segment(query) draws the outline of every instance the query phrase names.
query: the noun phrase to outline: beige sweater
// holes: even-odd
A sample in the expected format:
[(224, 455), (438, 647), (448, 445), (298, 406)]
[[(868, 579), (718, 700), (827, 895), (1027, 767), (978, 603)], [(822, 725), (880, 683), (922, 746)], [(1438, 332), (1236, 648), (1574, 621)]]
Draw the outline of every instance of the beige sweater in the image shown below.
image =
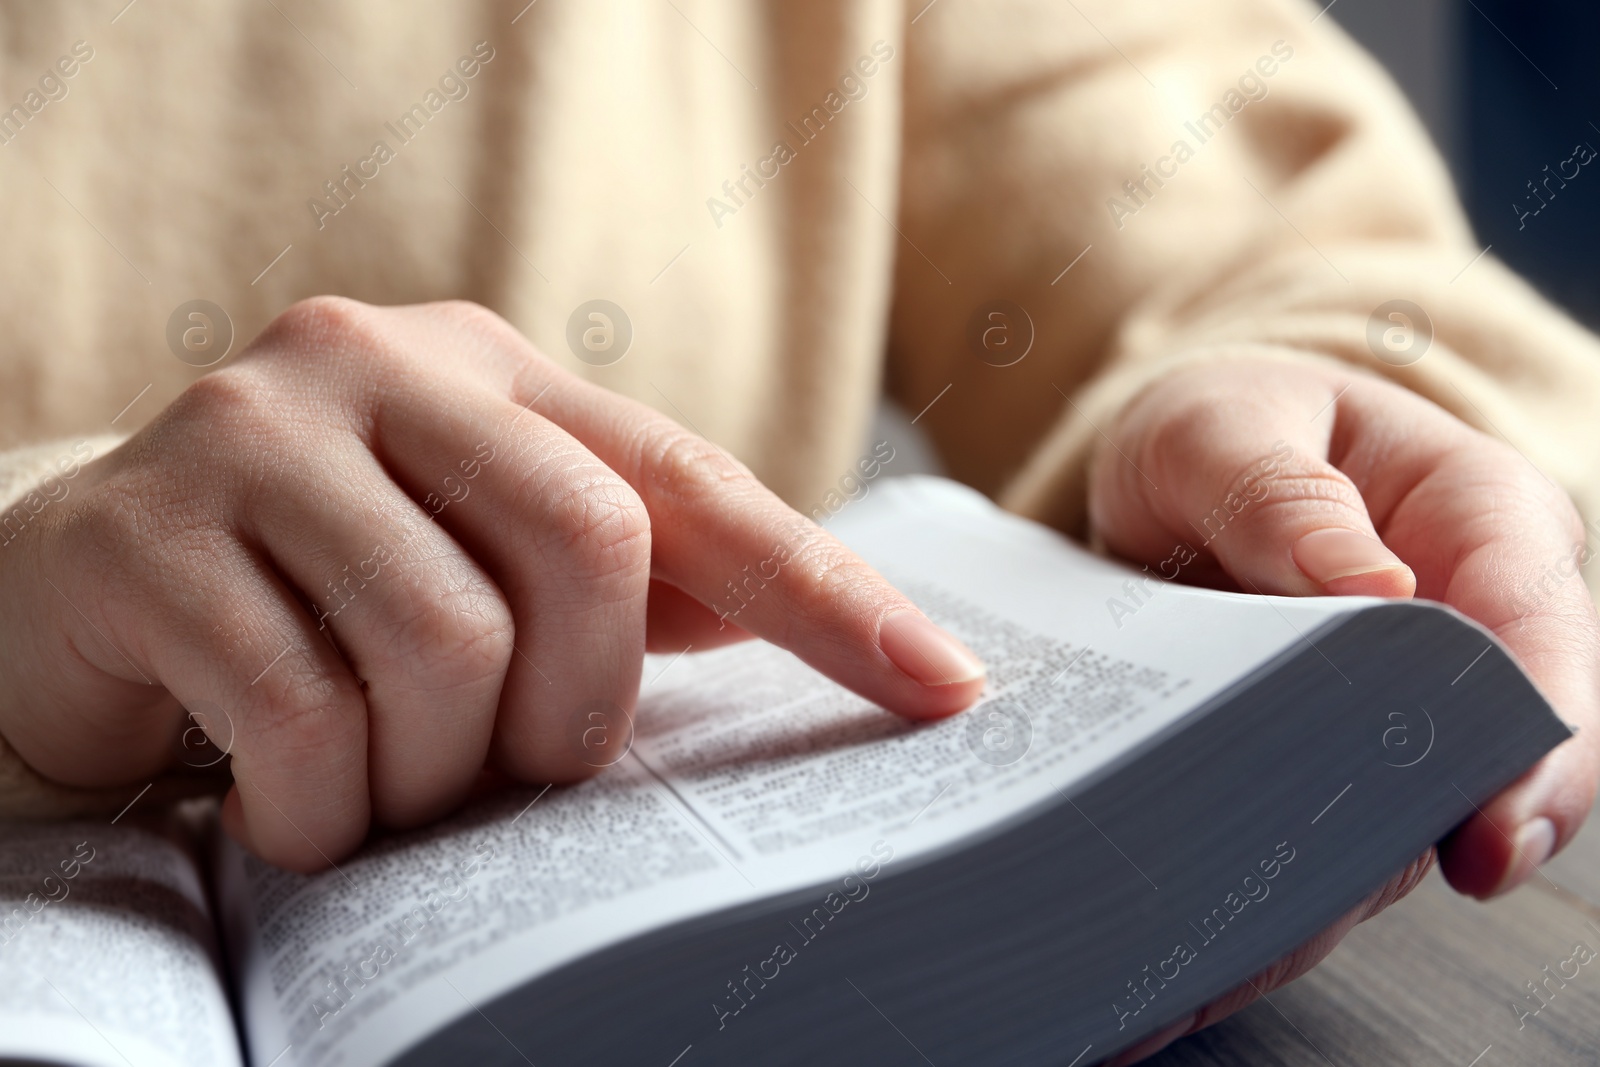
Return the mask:
[[(1474, 243), (1440, 162), (1388, 79), (1313, 5), (1287, 0), (809, 0), (433, 0), (224, 4), (208, 0), (9, 2), (0, 7), (0, 229), (1, 447), (134, 430), (200, 374), (168, 349), (168, 319), (180, 304), (201, 297), (226, 309), (240, 347), (292, 300), (326, 292), (387, 304), (465, 296), (498, 310), (556, 360), (689, 423), (736, 454), (789, 501), (809, 511), (856, 462), (880, 390), (923, 419), (951, 472), (1020, 511), (1084, 535), (1086, 454), (1132, 393), (1172, 364), (1248, 353), (1345, 362), (1353, 373), (1385, 374), (1514, 445), (1600, 517), (1600, 347)], [(43, 815), (121, 807), (136, 789), (72, 792), (40, 782), (0, 747), (0, 813)], [(596, 297), (624, 308), (634, 339), (622, 360), (600, 368), (578, 360), (566, 341), (570, 315)], [(1368, 316), (1394, 298), (1425, 308), (1436, 337), (1421, 361), (1397, 368), (1373, 357)], [(12, 454), (0, 475), (10, 506), (64, 446)], [(993, 300), (1025, 309), (1034, 337), (1025, 359), (1004, 367), (1027, 326), (981, 340)]]

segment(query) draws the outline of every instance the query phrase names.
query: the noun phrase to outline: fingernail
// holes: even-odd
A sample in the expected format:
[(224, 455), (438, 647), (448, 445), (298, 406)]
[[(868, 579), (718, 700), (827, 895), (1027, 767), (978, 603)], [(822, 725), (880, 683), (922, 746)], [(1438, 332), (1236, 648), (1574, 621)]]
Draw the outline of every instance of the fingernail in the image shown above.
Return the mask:
[(1523, 824), (1514, 837), (1515, 854), (1501, 883), (1491, 895), (1498, 895), (1519, 884), (1550, 858), (1556, 841), (1556, 828), (1550, 819), (1542, 816), (1534, 818)]
[(986, 669), (981, 661), (961, 643), (919, 612), (912, 610), (903, 610), (886, 617), (881, 624), (879, 638), (880, 647), (889, 660), (901, 671), (922, 685), (941, 686), (971, 681), (984, 676)]
[(1292, 547), (1292, 557), (1301, 571), (1315, 582), (1335, 592), (1356, 590), (1332, 588), (1336, 582), (1347, 588), (1353, 584), (1345, 580), (1390, 571), (1410, 573), (1409, 568), (1377, 539), (1355, 530), (1339, 528), (1327, 528), (1306, 533)]

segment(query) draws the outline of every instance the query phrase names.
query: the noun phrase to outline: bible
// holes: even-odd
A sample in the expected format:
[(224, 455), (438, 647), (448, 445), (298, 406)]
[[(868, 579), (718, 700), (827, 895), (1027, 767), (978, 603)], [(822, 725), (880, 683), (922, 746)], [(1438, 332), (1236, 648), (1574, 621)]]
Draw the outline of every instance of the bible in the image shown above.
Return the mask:
[(915, 724), (889, 715), (764, 642), (648, 657), (634, 715), (588, 710), (577, 736), (604, 772), (579, 785), (494, 788), (431, 828), (375, 836), (354, 856), (312, 877), (275, 870), (226, 840), (204, 807), (106, 822), (8, 826), (0, 846), (0, 1057), (78, 1065), (317, 1067), (446, 1063), (699, 1066), (832, 1063), (1093, 1064), (1224, 993), (1318, 933), (1444, 836), (1571, 733), (1499, 643), (1484, 629), (1440, 604), (1352, 598), (1273, 598), (1190, 588), (1097, 556), (949, 481), (911, 477), (880, 482), (830, 520), (830, 528), (989, 664), (982, 702), (952, 718)]

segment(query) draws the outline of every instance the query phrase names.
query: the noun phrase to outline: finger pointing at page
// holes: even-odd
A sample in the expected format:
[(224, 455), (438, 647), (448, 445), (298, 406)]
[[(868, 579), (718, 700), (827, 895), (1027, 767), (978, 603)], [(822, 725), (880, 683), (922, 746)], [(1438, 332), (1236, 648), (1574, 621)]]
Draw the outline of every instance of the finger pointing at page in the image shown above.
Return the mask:
[(725, 451), (649, 408), (575, 379), (559, 380), (540, 403), (637, 491), (651, 517), (655, 574), (717, 612), (721, 618), (791, 651), (813, 667), (890, 710), (916, 718), (946, 715), (968, 706), (982, 690), (983, 664), (961, 643), (931, 622), (903, 595), (831, 535), (781, 501)]
[(393, 312), (424, 335), (429, 343), (493, 381), (512, 403), (560, 426), (624, 481), (641, 499), (650, 522), (651, 573), (718, 614), (720, 621), (776, 643), (841, 684), (897, 713), (918, 717), (944, 716), (970, 705), (982, 691), (984, 668), (972, 652), (929, 620), (879, 574), (822, 529), (783, 502), (722, 449), (647, 406), (587, 382), (556, 367), (503, 320), (475, 308), (453, 322), (430, 306)]

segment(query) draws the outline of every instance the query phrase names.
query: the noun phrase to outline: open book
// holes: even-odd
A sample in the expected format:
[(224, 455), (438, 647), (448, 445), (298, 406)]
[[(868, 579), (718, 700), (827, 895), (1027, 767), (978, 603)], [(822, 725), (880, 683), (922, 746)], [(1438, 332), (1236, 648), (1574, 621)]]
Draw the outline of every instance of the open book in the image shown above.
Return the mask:
[(6, 828), (0, 854), (0, 1055), (108, 1067), (171, 1065), (580, 1064), (1095, 1063), (1228, 990), (1334, 921), (1570, 734), (1499, 644), (1481, 628), (1439, 605), (1355, 599), (1261, 598), (1184, 588), (1103, 560), (947, 481), (912, 479), (882, 483), (837, 516), (836, 532), (990, 664), (985, 701), (968, 713), (930, 725), (897, 720), (762, 642), (648, 661), (632, 746), (598, 779), (575, 787), (519, 789), (482, 798), (435, 828), (379, 838), (334, 870), (306, 878), (267, 867), (216, 835), (198, 840), (123, 822)]

